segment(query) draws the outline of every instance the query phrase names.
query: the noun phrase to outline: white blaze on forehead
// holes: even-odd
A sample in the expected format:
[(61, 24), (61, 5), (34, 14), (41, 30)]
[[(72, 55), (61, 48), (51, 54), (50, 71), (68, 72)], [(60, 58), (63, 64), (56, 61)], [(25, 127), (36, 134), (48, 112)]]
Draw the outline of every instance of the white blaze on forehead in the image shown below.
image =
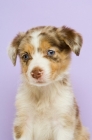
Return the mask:
[(42, 32), (40, 31), (35, 31), (30, 35), (32, 36), (31, 43), (33, 46), (34, 47), (37, 49), (39, 47), (39, 43), (40, 39), (39, 34)]
[(31, 43), (35, 49), (35, 52), (32, 56), (33, 59), (31, 60), (29, 65), (28, 68), (27, 73), (26, 73), (30, 83), (33, 84), (35, 83), (36, 79), (32, 78), (31, 74), (30, 74), (35, 67), (37, 67), (41, 68), (44, 72), (43, 77), (42, 75), (42, 79), (43, 81), (47, 81), (48, 78), (49, 80), (50, 75), (49, 77), (50, 73), (51, 70), (50, 69), (50, 64), (48, 60), (49, 59), (47, 59), (42, 56), (44, 55), (37, 51), (37, 50), (40, 46), (40, 38), (39, 34), (41, 33), (41, 29), (40, 31), (35, 31), (29, 35), (32, 37), (30, 44)]

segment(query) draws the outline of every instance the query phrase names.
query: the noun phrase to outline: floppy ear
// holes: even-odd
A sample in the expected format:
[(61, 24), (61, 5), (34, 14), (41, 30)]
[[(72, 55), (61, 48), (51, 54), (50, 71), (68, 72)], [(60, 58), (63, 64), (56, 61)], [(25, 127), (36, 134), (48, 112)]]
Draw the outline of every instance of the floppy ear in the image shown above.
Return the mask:
[(15, 67), (16, 64), (16, 61), (18, 48), (20, 44), (20, 43), (23, 38), (25, 34), (23, 33), (19, 33), (13, 40), (10, 45), (8, 49), (8, 54), (11, 60)]
[(58, 28), (58, 32), (59, 38), (65, 42), (70, 48), (77, 56), (80, 54), (80, 48), (81, 50), (83, 39), (82, 41), (82, 36), (74, 30), (65, 26), (64, 26), (60, 28)]

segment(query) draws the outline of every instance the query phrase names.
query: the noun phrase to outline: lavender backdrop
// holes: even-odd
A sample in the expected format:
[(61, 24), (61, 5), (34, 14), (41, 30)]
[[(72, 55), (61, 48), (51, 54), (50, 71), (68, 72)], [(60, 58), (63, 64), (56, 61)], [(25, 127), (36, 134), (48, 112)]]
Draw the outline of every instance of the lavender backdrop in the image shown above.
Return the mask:
[(15, 109), (14, 104), (16, 92), (18, 85), (19, 82), (20, 66), (18, 61), (16, 67), (13, 67), (13, 66), (8, 57), (6, 51), (6, 49), (9, 43), (16, 34), (20, 31), (25, 31), (30, 28), (35, 26), (44, 25), (52, 25), (59, 26), (66, 25), (75, 29), (81, 33), (84, 39), (83, 49), (82, 47), (81, 55), (78, 57), (73, 54), (72, 66), (71, 74), (71, 78), (76, 98), (80, 108), (81, 113), (81, 117), (83, 124), (89, 128), (89, 131), (92, 135), (92, 1), (90, 0), (89, 1), (85, 0), (81, 1), (82, 0), (73, 0), (75, 1), (69, 0), (65, 1), (65, 0), (25, 0), (26, 1), (20, 0), (15, 0), (17, 1), (11, 0), (4, 0), (0, 1), (0, 140), (13, 140), (12, 135), (12, 125), (15, 113)]

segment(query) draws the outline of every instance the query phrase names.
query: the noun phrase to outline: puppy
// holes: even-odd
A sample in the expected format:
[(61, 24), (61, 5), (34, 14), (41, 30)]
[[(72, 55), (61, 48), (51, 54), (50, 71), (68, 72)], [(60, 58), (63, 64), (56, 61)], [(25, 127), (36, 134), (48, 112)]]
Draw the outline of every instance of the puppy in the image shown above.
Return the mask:
[(16, 98), (16, 117), (14, 123), (14, 140), (89, 140), (89, 135), (86, 130), (83, 126), (80, 120), (79, 114), (79, 110), (72, 90), (69, 78), (69, 68), (71, 60), (71, 54), (72, 50), (78, 57), (82, 44), (82, 39), (81, 35), (74, 30), (65, 26), (58, 28), (50, 26), (43, 26), (39, 27), (33, 28), (26, 32), (20, 33), (15, 37), (9, 47), (8, 52), (10, 58), (13, 64), (16, 65), (16, 59), (18, 54), (20, 60), (21, 68), (21, 72), (22, 82), (18, 90)]

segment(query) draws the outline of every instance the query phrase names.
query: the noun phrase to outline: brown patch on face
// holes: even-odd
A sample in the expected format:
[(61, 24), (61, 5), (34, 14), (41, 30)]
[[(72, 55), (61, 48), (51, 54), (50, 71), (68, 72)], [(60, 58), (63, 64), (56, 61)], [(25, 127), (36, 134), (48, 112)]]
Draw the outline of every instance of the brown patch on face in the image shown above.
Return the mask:
[(72, 29), (66, 27), (62, 27), (60, 32), (59, 29), (55, 29), (55, 31), (52, 30), (52, 32), (43, 32), (39, 35), (41, 35), (43, 39), (42, 46), (41, 48), (45, 50), (51, 49), (56, 51), (56, 54), (52, 56), (54, 57), (48, 57), (46, 54), (46, 58), (50, 60), (51, 66), (51, 78), (53, 79), (58, 75), (61, 73), (63, 73), (68, 67), (70, 63), (71, 58), (70, 53), (71, 55), (71, 49), (77, 54), (75, 55), (79, 55), (80, 50), (82, 43), (82, 38), (79, 33), (77, 33)]
[(15, 136), (17, 139), (21, 138), (21, 137), (23, 133), (22, 126), (15, 126), (14, 129)]
[(71, 58), (69, 57), (71, 56), (67, 56), (62, 52), (61, 54), (60, 52), (59, 59), (60, 61), (58, 63), (54, 61), (51, 63), (51, 71), (52, 69), (51, 74), (51, 79), (55, 79), (59, 74), (64, 72), (68, 67), (70, 63)]
[[(43, 40), (40, 45), (39, 51), (44, 54), (43, 55), (43, 56), (51, 61), (56, 61), (56, 62), (60, 61), (58, 55), (57, 56), (58, 48), (56, 47), (51, 45), (48, 41), (44, 40)], [(51, 50), (55, 51), (55, 55), (51, 56), (48, 56), (48, 51)]]
[(51, 45), (47, 42), (49, 41), (46, 41), (45, 39), (41, 41), (39, 49), (41, 50), (42, 53), (43, 51), (44, 55), (48, 49), (49, 50), (51, 47)]
[[(21, 66), (22, 73), (26, 73), (28, 69), (29, 64), (32, 59), (32, 54), (34, 54), (34, 47), (28, 43), (24, 43), (26, 44), (23, 44), (19, 47), (18, 52), (20, 58)], [(28, 55), (28, 59), (27, 60), (22, 57), (26, 54)]]
[[(51, 73), (51, 77), (49, 78), (54, 79), (55, 79), (57, 75), (61, 74), (60, 73), (65, 71), (70, 63), (70, 57), (71, 59), (70, 55), (70, 51), (71, 52), (69, 47), (66, 45), (65, 44), (62, 40), (61, 45), (60, 47), (59, 45), (55, 43), (52, 45), (52, 44), (49, 39), (48, 41), (47, 38), (45, 38), (43, 39), (42, 40), (40, 44), (40, 48), (39, 49), (42, 54), (43, 52), (43, 56), (49, 60), (50, 61)], [(55, 52), (56, 53), (52, 56), (48, 56), (48, 50), (54, 50)]]
[(64, 51), (65, 50), (67, 52), (71, 51), (70, 50), (69, 46), (62, 40), (61, 39), (58, 35), (57, 32), (54, 31), (54, 29), (50, 30), (53, 32), (47, 32), (49, 33), (43, 32), (42, 32), (38, 35), (40, 36), (44, 39), (42, 40), (46, 42), (46, 41), (51, 45), (49, 46), (57, 47), (60, 51)]

